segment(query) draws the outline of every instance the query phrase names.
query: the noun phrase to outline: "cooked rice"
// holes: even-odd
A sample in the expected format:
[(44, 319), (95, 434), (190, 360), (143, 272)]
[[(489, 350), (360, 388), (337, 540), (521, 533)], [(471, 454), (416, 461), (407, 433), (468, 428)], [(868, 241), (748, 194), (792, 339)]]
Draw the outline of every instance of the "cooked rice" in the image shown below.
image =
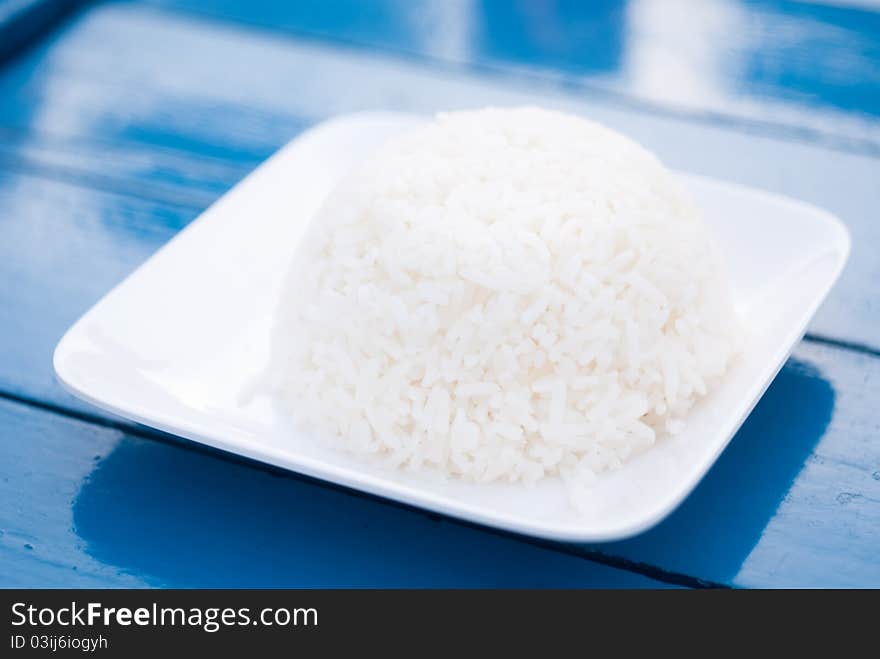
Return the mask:
[(296, 254), (278, 316), (272, 355), (280, 397), (301, 424), (352, 452), (411, 469), (429, 466), (470, 481), (533, 481), (559, 475), (581, 482), (596, 473), (617, 467), (681, 425), (692, 405), (723, 377), (738, 344), (739, 328), (717, 249), (689, 195), (652, 154), (624, 136), (583, 118), (532, 108), (451, 112), (384, 148), (354, 171), (327, 199)]

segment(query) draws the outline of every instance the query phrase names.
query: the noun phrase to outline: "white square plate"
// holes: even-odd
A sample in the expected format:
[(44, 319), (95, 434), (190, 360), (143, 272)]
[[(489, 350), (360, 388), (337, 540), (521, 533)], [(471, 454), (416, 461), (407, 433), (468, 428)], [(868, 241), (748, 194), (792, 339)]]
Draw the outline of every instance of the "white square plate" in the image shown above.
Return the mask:
[(688, 175), (681, 176), (695, 194), (728, 259), (736, 302), (743, 313), (751, 335), (745, 353), (721, 386), (693, 410), (684, 433), (647, 451), (617, 471), (599, 477), (589, 509), (578, 511), (569, 505), (561, 482), (547, 481), (533, 488), (505, 484), (475, 485), (422, 474), (380, 470), (290, 429), (265, 397), (246, 395), (267, 361), (270, 329), (284, 275), (300, 235), (324, 197), (343, 173), (386, 139), (425, 121), (409, 114), (371, 113), (339, 117), (309, 130), (274, 155), (100, 301), (69, 330), (57, 347), (53, 361), (59, 378), (75, 394), (100, 407), (143, 424), (249, 458), (456, 517), (527, 534), (568, 541), (605, 541), (633, 535), (657, 523), (680, 503), (712, 465), (778, 371), (842, 269), (849, 252), (849, 234), (837, 219), (820, 209), (770, 194)]

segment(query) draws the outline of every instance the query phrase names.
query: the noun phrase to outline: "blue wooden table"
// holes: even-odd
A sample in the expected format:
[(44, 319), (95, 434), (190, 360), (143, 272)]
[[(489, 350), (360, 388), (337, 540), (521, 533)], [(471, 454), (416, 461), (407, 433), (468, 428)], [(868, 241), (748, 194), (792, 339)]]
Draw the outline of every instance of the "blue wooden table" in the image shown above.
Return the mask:
[[(0, 176), (0, 586), (458, 586), (463, 587), (880, 586), (880, 159), (880, 13), (864, 4), (718, 0), (712, 2), (407, 1), (154, 0), (140, 3), (0, 3), (0, 23), (18, 26), (0, 37)], [(490, 104), (537, 103), (583, 113), (624, 131), (656, 151), (672, 166), (785, 193), (828, 208), (845, 220), (855, 240), (850, 264), (790, 360), (714, 468), (678, 511), (655, 529), (625, 542), (584, 547), (538, 542), (454, 522), (212, 453), (98, 411), (66, 394), (52, 376), (51, 351), (62, 333), (83, 311), (268, 155), (307, 126), (335, 113), (366, 109), (425, 111)]]

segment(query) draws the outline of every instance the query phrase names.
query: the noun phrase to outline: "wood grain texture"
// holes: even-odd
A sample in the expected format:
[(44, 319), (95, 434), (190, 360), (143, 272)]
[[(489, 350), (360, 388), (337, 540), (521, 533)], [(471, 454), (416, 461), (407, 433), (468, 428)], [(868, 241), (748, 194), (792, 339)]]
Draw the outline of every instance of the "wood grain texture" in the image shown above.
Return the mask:
[(880, 227), (873, 209), (880, 207), (880, 158), (827, 149), (822, 146), (629, 110), (551, 81), (522, 81), (470, 76), (379, 56), (277, 38), (228, 26), (208, 24), (126, 4), (96, 8), (59, 37), (0, 75), (0, 123), (8, 137), (0, 142), (0, 160), (6, 167), (201, 209), (266, 156), (305, 127), (332, 114), (376, 108), (429, 112), (442, 108), (503, 104), (539, 103), (586, 114), (626, 132), (658, 152), (671, 166), (780, 192), (822, 206), (841, 216), (854, 236), (852, 258), (837, 287), (810, 326), (811, 333), (880, 349), (880, 304), (875, 293), (880, 276)]
[[(756, 586), (880, 585), (880, 563), (876, 560), (880, 537), (880, 433), (873, 407), (880, 382), (880, 359), (844, 350), (806, 343), (801, 345), (702, 485), (666, 523), (633, 541), (577, 549), (589, 557), (598, 553), (612, 561), (629, 561), (653, 570), (724, 584)], [(71, 397), (56, 383), (51, 368), (51, 352), (64, 330), (107, 290), (196, 215), (198, 211), (30, 176), (6, 174), (0, 180), (0, 278), (13, 284), (0, 287), (0, 336), (8, 349), (0, 365), (0, 390), (23, 399), (112, 421), (109, 416)], [(45, 453), (28, 458), (41, 470)], [(177, 524), (171, 507), (168, 524)]]
[(880, 137), (880, 15), (869, 7), (846, 3), (779, 0), (544, 0), (384, 0), (304, 0), (284, 3), (271, 0), (146, 0), (151, 4), (185, 11), (197, 16), (258, 27), (278, 34), (342, 43), (418, 59), (440, 66), (496, 71), (553, 79), (621, 102), (661, 111), (767, 127), (781, 132), (792, 128), (823, 136), (850, 148), (876, 150)]
[(274, 475), (173, 444), (135, 437), (15, 403), (0, 401), (0, 586), (301, 587), (545, 587), (568, 588), (613, 587), (664, 588), (666, 584), (551, 549), (539, 547), (303, 481)]

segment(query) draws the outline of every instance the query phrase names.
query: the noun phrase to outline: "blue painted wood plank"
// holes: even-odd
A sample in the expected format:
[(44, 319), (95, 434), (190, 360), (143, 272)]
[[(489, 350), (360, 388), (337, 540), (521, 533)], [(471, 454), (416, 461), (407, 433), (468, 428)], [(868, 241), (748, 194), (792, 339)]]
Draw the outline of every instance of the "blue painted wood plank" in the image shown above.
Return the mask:
[(0, 400), (0, 587), (28, 586), (299, 587), (546, 587), (569, 588), (614, 587), (664, 588), (667, 584), (554, 550), (533, 545), (309, 483), (272, 474), (167, 443), (135, 437), (15, 403)]
[[(677, 513), (657, 529), (633, 541), (581, 549), (716, 583), (753, 586), (880, 585), (880, 444), (875, 404), (880, 385), (880, 359), (854, 352), (806, 343), (802, 343), (717, 465)], [(0, 363), (0, 391), (84, 414), (105, 415), (68, 395), (53, 379), (50, 356), (58, 338), (80, 313), (190, 219), (198, 211), (45, 179), (8, 173), (0, 176), (0, 281), (8, 283), (0, 288), (0, 339), (7, 348)], [(46, 457), (40, 453), (29, 459), (36, 469)], [(171, 508), (167, 524), (178, 525)]]
[(161, 136), (145, 136), (142, 141), (85, 140), (70, 136), (40, 135), (25, 135), (21, 130), (0, 126), (0, 165), (54, 179), (73, 181), (93, 187), (127, 193), (132, 196), (165, 201), (173, 204), (204, 208), (236, 183), (271, 153), (270, 148), (260, 152), (227, 152), (217, 156), (210, 145), (173, 146), (164, 144)]
[(880, 14), (875, 8), (834, 3), (767, 0), (693, 2), (662, 0), (557, 0), (550, 2), (535, 0), (379, 0), (365, 4), (354, 0), (309, 0), (287, 4), (268, 0), (147, 0), (152, 4), (258, 27), (282, 34), (329, 39), (448, 64), (459, 64), (505, 71), (523, 71), (613, 93), (618, 98), (674, 111), (724, 115), (745, 120), (792, 125), (878, 144), (880, 109)]
[(176, 15), (124, 4), (96, 8), (59, 37), (0, 74), (0, 130), (0, 165), (201, 209), (266, 156), (306, 126), (336, 113), (377, 108), (430, 112), (438, 109), (496, 104), (539, 103), (585, 114), (626, 132), (658, 152), (672, 166), (777, 191), (824, 206), (844, 219), (854, 236), (854, 248), (849, 267), (810, 328), (810, 332), (880, 349), (880, 308), (875, 283), (880, 280), (880, 257), (873, 246), (880, 243), (880, 227), (873, 210), (880, 205), (880, 158), (827, 149), (817, 145), (778, 139), (624, 109), (552, 82), (531, 81), (526, 85), (493, 77), (474, 77), (362, 53), (269, 37), (262, 33), (184, 19)]

